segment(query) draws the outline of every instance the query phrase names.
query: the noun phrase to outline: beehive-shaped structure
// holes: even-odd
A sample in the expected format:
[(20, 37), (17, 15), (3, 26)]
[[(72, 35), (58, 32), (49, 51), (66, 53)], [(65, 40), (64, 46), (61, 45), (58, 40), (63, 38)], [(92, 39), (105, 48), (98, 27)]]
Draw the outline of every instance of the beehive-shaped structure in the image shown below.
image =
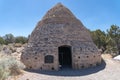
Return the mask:
[(84, 26), (81, 22), (81, 21), (76, 18), (69, 9), (64, 6), (60, 3), (58, 3), (58, 4), (48, 11), (41, 21), (39, 21), (36, 27), (31, 34), (30, 39), (29, 37), (28, 45), (26, 46), (24, 51), (21, 56), (21, 61), (25, 64), (27, 68), (31, 69), (50, 70), (59, 70), (60, 68), (69, 67), (73, 68), (74, 69), (78, 69), (90, 67), (95, 66), (101, 63), (101, 55), (98, 51), (97, 47), (96, 46), (93, 42), (92, 40), (89, 32)]

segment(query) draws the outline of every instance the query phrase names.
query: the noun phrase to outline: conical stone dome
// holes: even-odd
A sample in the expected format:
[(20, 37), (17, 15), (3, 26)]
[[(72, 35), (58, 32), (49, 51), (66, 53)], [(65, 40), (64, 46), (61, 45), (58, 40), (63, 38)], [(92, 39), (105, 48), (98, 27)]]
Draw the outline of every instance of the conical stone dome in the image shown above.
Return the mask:
[[(72, 35), (72, 34), (76, 35), (74, 34), (77, 33), (77, 36), (73, 36), (73, 37), (77, 37), (79, 36), (82, 38), (78, 38), (82, 41), (92, 41), (92, 40), (88, 31), (81, 22), (82, 21), (80, 21), (73, 15), (71, 11), (60, 3), (58, 3), (58, 4), (48, 11), (41, 21), (39, 22), (36, 28), (33, 32), (32, 35), (31, 35), (33, 39), (37, 38), (32, 36), (35, 35), (40, 34), (41, 31), (38, 30), (43, 29), (40, 27), (43, 27), (47, 29), (50, 28), (54, 31), (54, 29), (52, 28), (61, 29), (60, 32), (61, 30), (63, 34), (63, 32), (65, 33), (64, 36), (67, 35), (68, 33)], [(46, 33), (50, 34), (49, 33), (48, 31), (51, 31), (49, 30), (47, 31), (46, 29), (45, 35)], [(67, 34), (65, 32), (67, 29)], [(60, 33), (58, 32), (58, 34), (62, 34)]]
[(56, 17), (63, 18), (61, 17), (68, 18), (75, 18), (75, 17), (71, 12), (70, 10), (65, 7), (65, 6), (60, 3), (58, 3), (58, 4), (48, 11), (46, 14), (43, 18), (43, 19)]
[[(28, 44), (23, 53), (21, 57), (21, 61), (28, 67), (26, 68), (38, 69), (49, 70), (53, 69), (57, 70), (59, 69), (59, 65), (62, 65), (60, 61), (63, 61), (59, 59), (61, 58), (59, 54), (61, 53), (59, 49), (60, 47), (64, 47), (68, 46), (70, 47), (70, 51), (67, 52), (71, 52), (67, 55), (71, 54), (71, 64), (72, 68), (78, 69), (83, 68), (80, 66), (89, 67), (90, 64), (95, 65), (101, 62), (101, 59), (100, 54), (98, 51), (98, 50), (92, 40), (89, 32), (84, 26), (81, 22), (81, 21), (76, 18), (69, 9), (64, 6), (60, 3), (59, 3), (56, 5), (46, 13), (46, 15), (41, 19), (43, 20), (39, 21), (36, 27), (33, 31), (29, 39)], [(46, 56), (50, 56), (48, 58), (48, 62), (51, 61), (51, 63), (50, 64), (46, 63)], [(85, 55), (90, 56), (86, 59), (84, 59)], [(95, 58), (96, 59), (92, 59), (91, 56), (93, 57), (94, 54)], [(78, 59), (81, 57), (82, 61)], [(63, 48), (63, 53), (65, 52), (64, 49)], [(69, 58), (68, 61), (70, 62)], [(83, 60), (82, 58), (83, 56)], [(79, 58), (76, 58), (77, 57)], [(67, 65), (67, 62), (66, 63)]]

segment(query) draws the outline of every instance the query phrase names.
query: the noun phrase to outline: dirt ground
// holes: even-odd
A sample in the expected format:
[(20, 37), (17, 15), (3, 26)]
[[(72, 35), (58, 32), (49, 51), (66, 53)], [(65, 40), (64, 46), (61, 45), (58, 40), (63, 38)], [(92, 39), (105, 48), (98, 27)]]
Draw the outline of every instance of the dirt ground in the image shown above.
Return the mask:
[(113, 60), (111, 57), (112, 56), (107, 55), (106, 57), (106, 55), (102, 55), (103, 59), (104, 57), (104, 62), (99, 66), (91, 68), (79, 70), (73, 70), (68, 68), (58, 71), (24, 71), (22, 76), (21, 74), (16, 80), (120, 80), (120, 61)]

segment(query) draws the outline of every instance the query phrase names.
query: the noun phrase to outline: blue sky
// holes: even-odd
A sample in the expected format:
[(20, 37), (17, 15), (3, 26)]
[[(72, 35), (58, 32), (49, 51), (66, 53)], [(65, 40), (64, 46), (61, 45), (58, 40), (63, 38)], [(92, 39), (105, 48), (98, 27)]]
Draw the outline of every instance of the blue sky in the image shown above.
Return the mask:
[(6, 34), (11, 33), (16, 36), (28, 36), (32, 32), (36, 25), (38, 21), (42, 19), (42, 18), (48, 10), (58, 3), (59, 2), (60, 2), (72, 11), (73, 13), (88, 29), (93, 30), (100, 29), (104, 31), (106, 31), (106, 29), (109, 29), (112, 24), (116, 24), (116, 25), (120, 26), (120, 0), (0, 0), (0, 36), (4, 36)]

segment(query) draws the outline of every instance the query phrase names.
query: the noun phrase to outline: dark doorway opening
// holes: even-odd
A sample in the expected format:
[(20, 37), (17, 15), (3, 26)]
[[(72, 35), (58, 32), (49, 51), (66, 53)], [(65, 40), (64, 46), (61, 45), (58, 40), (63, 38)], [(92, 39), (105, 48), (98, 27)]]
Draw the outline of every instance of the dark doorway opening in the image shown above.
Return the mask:
[(72, 61), (71, 52), (71, 47), (69, 46), (61, 46), (58, 48), (59, 56), (59, 66), (62, 68), (66, 67), (70, 67), (71, 69), (72, 65)]

